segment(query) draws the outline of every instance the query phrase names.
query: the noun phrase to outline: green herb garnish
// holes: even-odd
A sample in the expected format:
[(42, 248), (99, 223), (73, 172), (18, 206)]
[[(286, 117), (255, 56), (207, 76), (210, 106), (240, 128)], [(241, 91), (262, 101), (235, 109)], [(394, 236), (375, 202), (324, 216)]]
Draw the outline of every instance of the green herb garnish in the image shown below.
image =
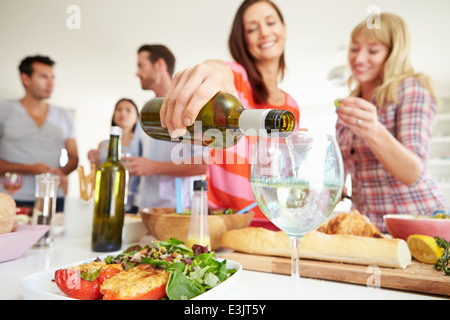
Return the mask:
[(434, 269), (438, 271), (444, 271), (444, 275), (450, 276), (450, 268), (449, 264), (450, 256), (450, 246), (449, 242), (444, 239), (438, 238), (440, 237), (436, 237), (434, 238), (438, 246), (444, 250), (442, 255), (436, 262), (434, 266)]
[(80, 278), (81, 278), (88, 281), (94, 281), (100, 275), (101, 269), (96, 269), (98, 270), (90, 270), (86, 272), (79, 272), (79, 274)]

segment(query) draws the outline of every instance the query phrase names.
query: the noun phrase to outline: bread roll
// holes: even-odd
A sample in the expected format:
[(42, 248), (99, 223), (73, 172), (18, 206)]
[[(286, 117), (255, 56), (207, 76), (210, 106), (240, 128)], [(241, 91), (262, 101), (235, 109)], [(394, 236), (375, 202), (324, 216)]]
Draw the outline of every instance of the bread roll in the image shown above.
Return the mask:
[(358, 210), (354, 209), (350, 212), (340, 213), (336, 215), (329, 220), (322, 224), (317, 230), (318, 231), (328, 234), (343, 234), (377, 238), (381, 238), (383, 237), (381, 233), (376, 226), (371, 223), (368, 217), (360, 214)]
[(0, 234), (4, 234), (13, 231), (15, 221), (16, 209), (16, 205), (15, 201), (12, 197), (7, 194), (0, 192)]
[[(368, 265), (376, 265), (382, 267), (405, 268), (411, 263), (411, 254), (405, 241), (398, 239), (388, 239), (367, 237), (348, 235), (330, 235), (315, 231), (305, 234), (300, 243), (300, 257), (304, 259), (309, 259), (357, 264)], [(221, 238), (221, 246), (238, 251), (252, 254), (290, 257), (291, 253), (289, 239), (285, 233), (280, 231), (272, 231), (262, 228), (250, 228), (231, 230), (223, 234)]]

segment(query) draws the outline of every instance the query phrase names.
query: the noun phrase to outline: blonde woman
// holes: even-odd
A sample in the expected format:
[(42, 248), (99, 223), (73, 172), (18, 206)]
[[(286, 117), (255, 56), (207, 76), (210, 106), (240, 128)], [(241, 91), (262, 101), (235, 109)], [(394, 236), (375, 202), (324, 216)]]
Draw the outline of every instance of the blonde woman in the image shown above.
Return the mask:
[(426, 165), (436, 107), (436, 98), (430, 81), (425, 75), (415, 72), (409, 59), (410, 49), (410, 40), (406, 24), (399, 16), (385, 13), (380, 15), (380, 29), (368, 28), (364, 19), (352, 32), (349, 59), (352, 75), (348, 81), (352, 91), (350, 97), (341, 100), (342, 105), (337, 109), (338, 120), (336, 127), (336, 135), (343, 155), (346, 172), (352, 175), (352, 202), (354, 207), (367, 216), (384, 232), (383, 214), (430, 214), (435, 210), (448, 206), (436, 183), (426, 169)]

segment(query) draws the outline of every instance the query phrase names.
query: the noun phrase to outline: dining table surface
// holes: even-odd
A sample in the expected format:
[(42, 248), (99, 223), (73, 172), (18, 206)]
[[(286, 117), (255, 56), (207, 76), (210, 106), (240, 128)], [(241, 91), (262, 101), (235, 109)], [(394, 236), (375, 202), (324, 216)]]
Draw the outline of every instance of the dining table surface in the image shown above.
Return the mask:
[[(55, 234), (53, 243), (50, 247), (36, 248), (32, 247), (22, 256), (14, 260), (0, 262), (0, 300), (20, 300), (24, 299), (21, 283), (23, 279), (31, 275), (40, 273), (63, 266), (82, 261), (91, 261), (97, 257), (106, 255), (92, 251), (90, 237), (73, 237), (65, 236), (63, 231)], [(362, 285), (301, 277), (300, 284), (300, 299), (305, 300), (418, 300), (445, 299), (445, 297)], [(232, 289), (219, 298), (223, 300), (288, 300), (297, 299), (296, 295), (292, 293), (293, 283), (291, 276), (243, 269), (240, 273), (238, 280)], [(149, 243), (152, 239), (145, 235), (137, 242), (142, 245)], [(215, 254), (220, 257), (229, 253), (229, 249), (218, 249)], [(135, 243), (123, 243), (121, 250), (124, 250)]]

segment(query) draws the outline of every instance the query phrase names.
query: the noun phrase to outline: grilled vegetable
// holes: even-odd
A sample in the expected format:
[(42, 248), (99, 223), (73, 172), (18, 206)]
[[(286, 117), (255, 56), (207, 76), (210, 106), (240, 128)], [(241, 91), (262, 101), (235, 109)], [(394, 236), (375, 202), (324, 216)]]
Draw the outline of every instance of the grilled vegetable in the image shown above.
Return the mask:
[(165, 288), (170, 274), (164, 270), (157, 270), (152, 265), (146, 264), (142, 264), (127, 270), (116, 274), (101, 285), (100, 291), (103, 295), (103, 300), (159, 300), (166, 296)]
[(121, 271), (121, 265), (113, 265), (107, 266), (104, 262), (96, 260), (96, 261), (65, 269), (60, 269), (55, 272), (54, 280), (60, 290), (68, 296), (72, 298), (86, 300), (93, 300), (101, 298), (100, 287), (103, 282), (114, 274)]

